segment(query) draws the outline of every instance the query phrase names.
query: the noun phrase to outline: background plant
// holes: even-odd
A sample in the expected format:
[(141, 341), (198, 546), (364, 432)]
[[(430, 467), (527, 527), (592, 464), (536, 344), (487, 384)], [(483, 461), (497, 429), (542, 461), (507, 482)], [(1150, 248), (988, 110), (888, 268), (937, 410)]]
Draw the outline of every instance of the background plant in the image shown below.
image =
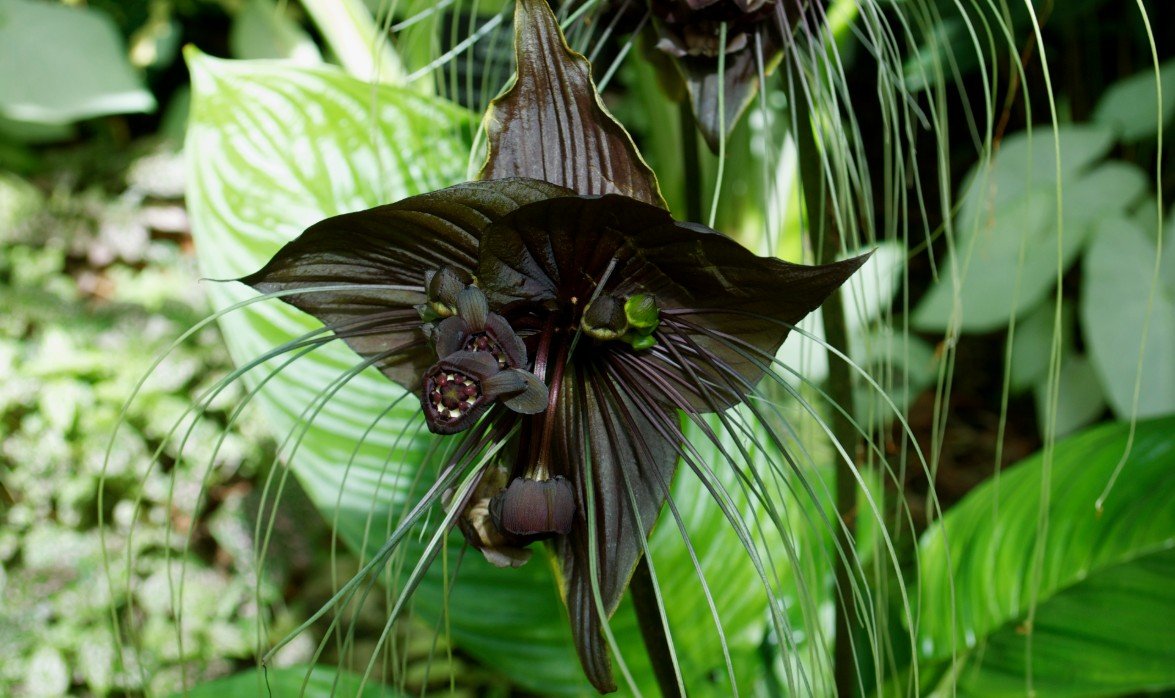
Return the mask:
[[(694, 205), (750, 247), (798, 259), (820, 247), (806, 238), (797, 158), (819, 163), (845, 251), (880, 244), (876, 265), (846, 297), (849, 354), (885, 391), (857, 377), (851, 414), (865, 434), (842, 442), (882, 514), (858, 516), (857, 605), (870, 613), (856, 635), (862, 688), (914, 692), (954, 686), (963, 693), (1113, 693), (1169, 687), (1171, 636), (1153, 621), (1171, 613), (1162, 582), (1170, 530), (1170, 422), (1132, 425), (1132, 418), (1170, 413), (1170, 229), (1159, 221), (1171, 200), (1159, 125), (1171, 121), (1170, 42), (1156, 44), (1160, 69), (1153, 68), (1141, 10), (1156, 28), (1171, 20), (1162, 3), (966, 4), (829, 5), (828, 41), (802, 41), (786, 60), (800, 59), (806, 83), (780, 70), (725, 145), (725, 165), (702, 149), (692, 183), (680, 158), (687, 133), (643, 49), (590, 7), (569, 23), (570, 41), (594, 58), (609, 104), (638, 140), (678, 213)], [(241, 274), (306, 225), (327, 214), (373, 205), (464, 177), (476, 142), (477, 113), (509, 75), (508, 3), (454, 3), (432, 13), (410, 3), (366, 9), (360, 4), (90, 3), (86, 15), (116, 30), (79, 29), (119, 65), (106, 88), (121, 101), (95, 98), (98, 77), (48, 98), (22, 92), (25, 106), (1, 102), (6, 192), (24, 223), (6, 225), (6, 293), (29, 296), (8, 313), (13, 401), (4, 407), (6, 595), (27, 600), (5, 608), (20, 659), (8, 680), (14, 691), (65, 685), (100, 692), (115, 679), (93, 679), (76, 647), (101, 646), (104, 608), (77, 614), (46, 609), (94, 579), (98, 468), (88, 470), (139, 368), (198, 316), (128, 288), (189, 257), (183, 228), (150, 219), (149, 255), (108, 251), (85, 230), (105, 230), (116, 247), (135, 237), (101, 224), (111, 208), (136, 221), (176, 193), (146, 194), (106, 154), (126, 151), (133, 135), (177, 132), (182, 118), (104, 115), (185, 102), (178, 45), (189, 40), (211, 54), (337, 62), (349, 70), (219, 62), (195, 54), (189, 201), (205, 268)], [(145, 672), (157, 691), (243, 666), (318, 605), (313, 593), (281, 587), (280, 553), (255, 561), (274, 499), (286, 506), (294, 486), (266, 449), (280, 450), (345, 546), (311, 539), (307, 567), (321, 575), (332, 552), (377, 548), (396, 504), (411, 498), (421, 483), (390, 467), (424, 448), (411, 433), (401, 438), (377, 383), (361, 375), (315, 419), (293, 456), (281, 442), (307, 420), (289, 396), (314, 394), (352, 361), (344, 355), (308, 357), (273, 379), (278, 398), (258, 397), (265, 421), (231, 425), (234, 400), (258, 383), (229, 388), (207, 407), (196, 429), (231, 435), (215, 457), (197, 431), (180, 460), (175, 440), (138, 490), (130, 474), (143, 469), (179, 415), (156, 406), (160, 390), (192, 401), (228, 367), (209, 328), (166, 364), (190, 356), (206, 367), (181, 385), (148, 388), (119, 432), (102, 510), (118, 588), (127, 518), (137, 541), (175, 541), (138, 549), (131, 589), (218, 579), (228, 599), (261, 598), (262, 612), (224, 611), (232, 630), (208, 631), (207, 612), (183, 611), (184, 657), (149, 657), (130, 646), (175, 633), (173, 604), (136, 601), (138, 623), (125, 625), (126, 656), (162, 660)], [(764, 549), (795, 552), (796, 565), (779, 556), (774, 596), (788, 599), (789, 637), (770, 631), (764, 595), (731, 592), (756, 588), (753, 569), (719, 511), (680, 511), (703, 569), (734, 569), (724, 590), (711, 584), (739, 685), (792, 693), (825, 692), (831, 684), (832, 530), (833, 451), (819, 421), (836, 415), (816, 389), (838, 362), (814, 342), (792, 337), (786, 361), (816, 385), (795, 384), (817, 412), (783, 412), (797, 430), (789, 445), (824, 487), (796, 499), (779, 483), (786, 541), (759, 540)], [(409, 687), (409, 666), (428, 666), (466, 686), (484, 680), (472, 662), (493, 666), (493, 685), (581, 691), (555, 599), (542, 580), (483, 576), (455, 547), (418, 593), (404, 645), (419, 664), (386, 659), (388, 685)], [(695, 692), (722, 691), (725, 661), (702, 588), (672, 519), (656, 530), (663, 586), (675, 589), (674, 642), (696, 670)], [(259, 355), (310, 325), (265, 307), (225, 316), (237, 361)], [(180, 520), (188, 515), (212, 528), (227, 484), (263, 497), (260, 531), (245, 524), (230, 566), (212, 564), (229, 545)], [(327, 662), (364, 669), (363, 643), (383, 623), (377, 608), (359, 616), (374, 625), (326, 642)], [(621, 612), (614, 627), (639, 685), (655, 691), (631, 617)], [(795, 138), (801, 84), (815, 108), (816, 159)], [(55, 15), (55, 40), (28, 47), (70, 55), (72, 23)], [(113, 329), (87, 330), (106, 297), (120, 300)], [(145, 352), (120, 363), (85, 349), (112, 346)], [(122, 329), (160, 317), (169, 325), (120, 339)], [(77, 297), (84, 310), (52, 319), (44, 311)], [(53, 85), (52, 74), (0, 69), (2, 75)], [(45, 356), (62, 355), (77, 371), (64, 381)], [(940, 523), (933, 495), (948, 506), (987, 480)], [(78, 563), (53, 563), (79, 533)], [(1061, 435), (1116, 418), (1127, 426), (1100, 426), (1058, 445)], [(462, 601), (463, 596), (495, 599), (499, 615)], [(306, 127), (291, 141), (266, 138), (304, 120)], [(49, 235), (64, 214), (82, 233)], [(394, 599), (398, 571), (371, 596)], [(913, 611), (902, 610), (898, 579), (907, 582)], [(349, 577), (351, 564), (339, 561), (330, 586)], [(1041, 455), (1006, 473), (1002, 468), (1040, 449)], [(374, 41), (381, 26), (393, 28), (391, 44)], [(270, 636), (257, 647), (255, 617)], [(770, 520), (742, 500), (746, 517)], [(1090, 625), (1087, 608), (1110, 608)], [(167, 293), (199, 285), (167, 281)], [(92, 157), (62, 160), (87, 145)], [(29, 680), (36, 669), (58, 683)], [(306, 638), (328, 638), (321, 623)], [(258, 692), (251, 675), (238, 690)], [(909, 432), (888, 406), (899, 405)]]

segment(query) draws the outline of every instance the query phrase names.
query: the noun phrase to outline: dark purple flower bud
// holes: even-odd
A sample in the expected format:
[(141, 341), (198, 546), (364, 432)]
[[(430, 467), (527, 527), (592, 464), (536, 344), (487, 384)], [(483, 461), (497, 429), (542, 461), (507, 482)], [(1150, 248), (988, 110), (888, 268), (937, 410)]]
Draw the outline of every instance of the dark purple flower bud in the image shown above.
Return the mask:
[(547, 386), (532, 373), (518, 369), (507, 369), (483, 381), (483, 388), (486, 398), (491, 401), (500, 400), (513, 411), (525, 414), (535, 414), (543, 411), (548, 407), (549, 393)]
[[(531, 556), (531, 551), (497, 528), (489, 512), (489, 506), (493, 498), (505, 489), (508, 475), (506, 470), (498, 465), (486, 469), (482, 474), (475, 489), (458, 518), (458, 526), (469, 543), (480, 551), (488, 562), (498, 567), (518, 567), (526, 563)], [(448, 491), (444, 505), (448, 510), (453, 492)]]
[(471, 332), (479, 332), (484, 329), (489, 312), (488, 302), (484, 293), (475, 286), (468, 286), (457, 295), (456, 304), (458, 316), (465, 320)]
[(571, 530), (576, 509), (574, 493), (570, 483), (562, 476), (547, 480), (535, 480), (527, 478), (515, 478), (506, 489), (491, 500), (490, 513), (497, 528), (501, 531), (529, 542), (566, 534)]
[(458, 296), (466, 286), (456, 271), (446, 265), (434, 272), (426, 272), (425, 280), (427, 307), (439, 317), (446, 318), (454, 315), (458, 312), (457, 302)]
[[(779, 62), (783, 51), (794, 39), (796, 28), (805, 22), (817, 20), (823, 14), (810, 9), (821, 3), (816, 0), (651, 0), (650, 5), (659, 37), (656, 47), (674, 59), (681, 79), (688, 91), (697, 124), (711, 149), (717, 153), (721, 139), (729, 135), (757, 91), (761, 70), (770, 73)], [(665, 82), (676, 90), (677, 76), (670, 73)]]
[(628, 319), (626, 315), (624, 303), (608, 294), (603, 294), (592, 300), (581, 319), (581, 326), (585, 333), (594, 338), (606, 341), (616, 340), (623, 336), (628, 328)]
[(490, 501), (490, 516), (499, 530), (529, 543), (556, 536), (565, 536), (570, 530), (576, 514), (576, 497), (570, 483), (562, 475), (548, 479), (535, 479), (516, 477), (510, 485)]

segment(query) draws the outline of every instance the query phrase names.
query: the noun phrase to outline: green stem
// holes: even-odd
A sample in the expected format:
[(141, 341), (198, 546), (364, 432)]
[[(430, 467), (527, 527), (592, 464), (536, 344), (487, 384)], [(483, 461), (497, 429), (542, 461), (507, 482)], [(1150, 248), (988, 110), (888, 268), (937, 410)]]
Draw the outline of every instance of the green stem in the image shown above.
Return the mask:
[[(835, 536), (839, 553), (835, 557), (835, 583), (842, 600), (835, 607), (835, 627), (833, 667), (836, 695), (844, 697), (855, 695), (858, 684), (858, 673), (852, 645), (850, 620), (856, 616), (852, 571), (850, 567), (855, 543), (857, 496), (857, 477), (850, 460), (836, 458), (835, 499), (840, 525), (836, 527)], [(817, 146), (810, 117), (811, 109), (803, 84), (793, 76), (792, 84), (799, 172), (805, 204), (808, 233), (821, 263), (833, 262), (840, 250), (841, 236), (836, 227), (832, 201), (823, 174), (821, 155)], [(845, 361), (830, 357), (826, 390), (831, 401), (846, 411), (832, 410), (830, 420), (833, 437), (852, 459), (857, 449), (857, 432), (847, 413), (852, 411), (853, 398), (851, 369)], [(829, 346), (848, 355), (848, 332), (842, 290), (837, 290), (822, 304), (825, 338)]]
[(667, 698), (678, 698), (682, 695), (665, 629), (665, 622), (654, 589), (647, 557), (642, 556), (630, 581), (630, 587), (636, 615), (641, 632), (661, 694)]
[(702, 187), (700, 161), (695, 123), (689, 98), (684, 96), (679, 103), (679, 123), (683, 172), (685, 203), (685, 221), (702, 222)]
[(302, 4), (320, 31), (325, 41), (347, 72), (363, 80), (393, 84), (403, 84), (405, 74), (400, 61), (383, 32), (362, 0), (302, 0)]

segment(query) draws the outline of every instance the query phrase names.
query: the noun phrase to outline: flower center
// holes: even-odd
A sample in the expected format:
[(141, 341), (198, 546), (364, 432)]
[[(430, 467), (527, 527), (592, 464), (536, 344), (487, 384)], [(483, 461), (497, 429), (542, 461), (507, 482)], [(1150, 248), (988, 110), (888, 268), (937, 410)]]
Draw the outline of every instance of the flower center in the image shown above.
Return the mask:
[(480, 384), (473, 378), (458, 371), (441, 371), (430, 375), (428, 389), (435, 416), (441, 421), (457, 419), (474, 407), (481, 394)]
[(465, 351), (478, 352), (486, 352), (492, 355), (498, 362), (500, 368), (504, 369), (508, 364), (506, 354), (500, 345), (486, 333), (482, 332), (470, 335), (463, 347)]

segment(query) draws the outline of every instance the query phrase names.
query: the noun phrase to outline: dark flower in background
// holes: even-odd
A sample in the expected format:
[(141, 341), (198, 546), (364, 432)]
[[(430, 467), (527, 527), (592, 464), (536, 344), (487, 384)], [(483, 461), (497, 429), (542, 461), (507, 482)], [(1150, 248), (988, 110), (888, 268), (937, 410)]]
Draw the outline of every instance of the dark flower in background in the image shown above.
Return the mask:
[[(481, 180), (319, 222), (281, 250), (263, 269), (241, 280), (263, 292), (306, 290), (283, 298), (317, 317), (389, 378), (419, 396), (426, 424), (435, 434), (461, 434), (465, 445), (439, 476), (464, 537), (494, 565), (524, 565), (535, 541), (548, 541), (558, 560), (563, 591), (581, 661), (589, 679), (602, 692), (616, 689), (601, 624), (615, 611), (663, 504), (684, 444), (678, 411), (696, 414), (726, 409), (751, 393), (792, 325), (814, 309), (861, 265), (863, 258), (813, 268), (757, 256), (703, 225), (675, 221), (665, 209), (654, 178), (624, 130), (601, 108), (586, 60), (569, 49), (545, 0), (520, 0), (516, 16), (517, 82), (487, 113), (489, 153)], [(450, 489), (490, 443), (503, 447), (470, 489)], [(772, 3), (733, 3), (755, 13)], [(326, 284), (348, 290), (313, 290)]]
[[(673, 57), (687, 88), (695, 118), (706, 141), (712, 150), (717, 151), (719, 141), (732, 130), (758, 90), (760, 69), (767, 74), (773, 70), (811, 0), (650, 0), (658, 35), (657, 48)], [(721, 35), (725, 25), (725, 42)]]

